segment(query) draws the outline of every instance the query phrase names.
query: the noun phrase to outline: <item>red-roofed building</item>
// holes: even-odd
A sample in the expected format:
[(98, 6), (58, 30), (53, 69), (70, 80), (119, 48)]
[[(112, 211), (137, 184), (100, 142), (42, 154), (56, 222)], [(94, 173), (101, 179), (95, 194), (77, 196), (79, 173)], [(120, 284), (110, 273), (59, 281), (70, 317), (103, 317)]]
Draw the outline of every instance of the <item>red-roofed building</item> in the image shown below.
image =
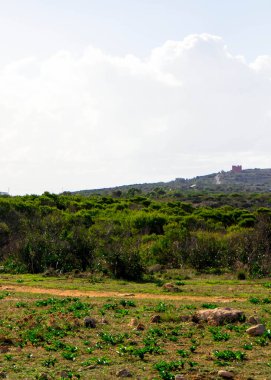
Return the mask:
[(232, 172), (237, 173), (241, 173), (242, 171), (242, 165), (233, 165), (232, 168)]

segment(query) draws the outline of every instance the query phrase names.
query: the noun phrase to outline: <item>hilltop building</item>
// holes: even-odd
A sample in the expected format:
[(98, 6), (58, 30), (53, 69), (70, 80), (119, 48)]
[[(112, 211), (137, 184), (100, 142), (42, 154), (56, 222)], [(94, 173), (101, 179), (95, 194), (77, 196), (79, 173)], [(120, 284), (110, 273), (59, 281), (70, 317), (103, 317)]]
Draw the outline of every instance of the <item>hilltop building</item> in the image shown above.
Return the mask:
[(232, 165), (232, 172), (235, 173), (241, 173), (242, 171), (242, 165)]

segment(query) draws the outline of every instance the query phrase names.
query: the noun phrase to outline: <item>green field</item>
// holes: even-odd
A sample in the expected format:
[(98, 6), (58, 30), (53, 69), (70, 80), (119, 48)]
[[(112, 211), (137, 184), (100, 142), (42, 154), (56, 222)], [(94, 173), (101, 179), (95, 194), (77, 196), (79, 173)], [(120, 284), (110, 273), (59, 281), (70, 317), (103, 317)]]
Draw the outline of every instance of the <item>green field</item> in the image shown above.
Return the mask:
[[(0, 278), (1, 291), (0, 362), (0, 378), (13, 379), (115, 379), (119, 370), (128, 369), (133, 379), (174, 379), (176, 374), (184, 374), (186, 379), (218, 379), (218, 371), (224, 369), (232, 371), (235, 379), (270, 379), (271, 365), (271, 336), (270, 332), (271, 324), (271, 283), (267, 280), (239, 281), (229, 276), (197, 276), (192, 273), (184, 280), (177, 280), (184, 274), (178, 276), (177, 271), (167, 271), (159, 285), (152, 283), (132, 283), (93, 277), (75, 278), (68, 276), (50, 278), (34, 275), (13, 275), (3, 274)], [(246, 317), (256, 315), (267, 329), (264, 335), (257, 337), (250, 337), (245, 331), (250, 325), (245, 321), (219, 326), (211, 326), (205, 323), (196, 324), (190, 320), (184, 321), (184, 317), (193, 315), (196, 311), (216, 307), (230, 307), (242, 310)], [(179, 287), (178, 293), (166, 292), (161, 284), (167, 281)], [(87, 316), (93, 318), (97, 321), (95, 328), (86, 327), (84, 320)], [(116, 292), (116, 296), (100, 297), (101, 292)], [(42, 288), (49, 294), (32, 294), (30, 289), (38, 291)], [(69, 296), (57, 296), (54, 289), (64, 292), (68, 291)], [(152, 324), (151, 319), (155, 314), (160, 316), (160, 322)], [(74, 296), (75, 289), (81, 290), (81, 297)], [(87, 296), (88, 291), (97, 291), (95, 295)], [(143, 330), (137, 329), (138, 324), (143, 324)]]

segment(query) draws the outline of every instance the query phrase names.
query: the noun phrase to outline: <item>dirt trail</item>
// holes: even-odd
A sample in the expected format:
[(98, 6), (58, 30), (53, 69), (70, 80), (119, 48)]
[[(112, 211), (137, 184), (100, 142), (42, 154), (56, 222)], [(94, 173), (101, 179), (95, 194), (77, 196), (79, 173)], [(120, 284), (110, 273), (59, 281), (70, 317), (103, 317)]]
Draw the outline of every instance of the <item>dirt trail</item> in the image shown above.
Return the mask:
[(131, 297), (134, 299), (146, 299), (169, 300), (187, 300), (191, 301), (214, 302), (220, 302), (224, 303), (233, 302), (243, 302), (246, 300), (243, 298), (237, 298), (205, 296), (188, 296), (172, 294), (161, 294), (139, 293), (128, 293), (96, 291), (92, 291), (86, 290), (87, 291), (74, 290), (52, 289), (41, 288), (22, 285), (12, 285), (8, 286), (0, 285), (0, 290), (12, 291), (24, 293), (37, 294), (43, 294), (60, 296), (71, 297), (91, 297), (95, 298), (110, 297)]

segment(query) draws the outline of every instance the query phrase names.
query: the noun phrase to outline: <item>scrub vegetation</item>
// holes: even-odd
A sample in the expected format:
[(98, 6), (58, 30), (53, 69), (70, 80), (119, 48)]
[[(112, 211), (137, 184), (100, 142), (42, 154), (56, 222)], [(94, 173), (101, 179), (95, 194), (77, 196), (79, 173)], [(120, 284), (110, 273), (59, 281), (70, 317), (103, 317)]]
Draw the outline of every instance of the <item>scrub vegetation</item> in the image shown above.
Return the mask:
[(91, 195), (87, 197), (69, 194), (58, 195), (46, 193), (40, 196), (0, 197), (0, 255), (3, 271), (9, 273), (31, 273), (85, 271), (128, 280), (142, 280), (161, 268), (191, 268), (201, 272), (218, 273), (225, 271), (234, 271), (242, 280), (248, 276), (257, 277), (267, 276), (271, 270), (271, 210), (269, 206), (270, 194), (208, 194), (192, 192), (184, 195), (183, 200), (174, 198), (173, 194), (156, 192), (144, 195), (140, 195), (130, 189), (126, 194), (114, 193), (110, 196)]
[[(0, 378), (45, 380), (62, 379), (113, 379), (125, 375), (138, 379), (174, 380), (176, 374), (182, 374), (189, 380), (217, 379), (219, 370), (224, 369), (231, 372), (236, 380), (269, 379), (271, 363), (270, 349), (271, 281), (271, 214), (269, 194), (209, 194), (192, 191), (182, 195), (158, 190), (145, 195), (129, 189), (126, 193), (117, 192), (107, 195), (44, 194), (40, 196), (0, 197)], [(218, 325), (193, 320), (193, 314), (202, 310), (212, 311), (219, 307), (233, 307), (244, 312), (245, 317), (237, 322)], [(246, 331), (251, 326), (250, 317), (264, 326), (265, 331), (258, 336), (250, 336)]]

